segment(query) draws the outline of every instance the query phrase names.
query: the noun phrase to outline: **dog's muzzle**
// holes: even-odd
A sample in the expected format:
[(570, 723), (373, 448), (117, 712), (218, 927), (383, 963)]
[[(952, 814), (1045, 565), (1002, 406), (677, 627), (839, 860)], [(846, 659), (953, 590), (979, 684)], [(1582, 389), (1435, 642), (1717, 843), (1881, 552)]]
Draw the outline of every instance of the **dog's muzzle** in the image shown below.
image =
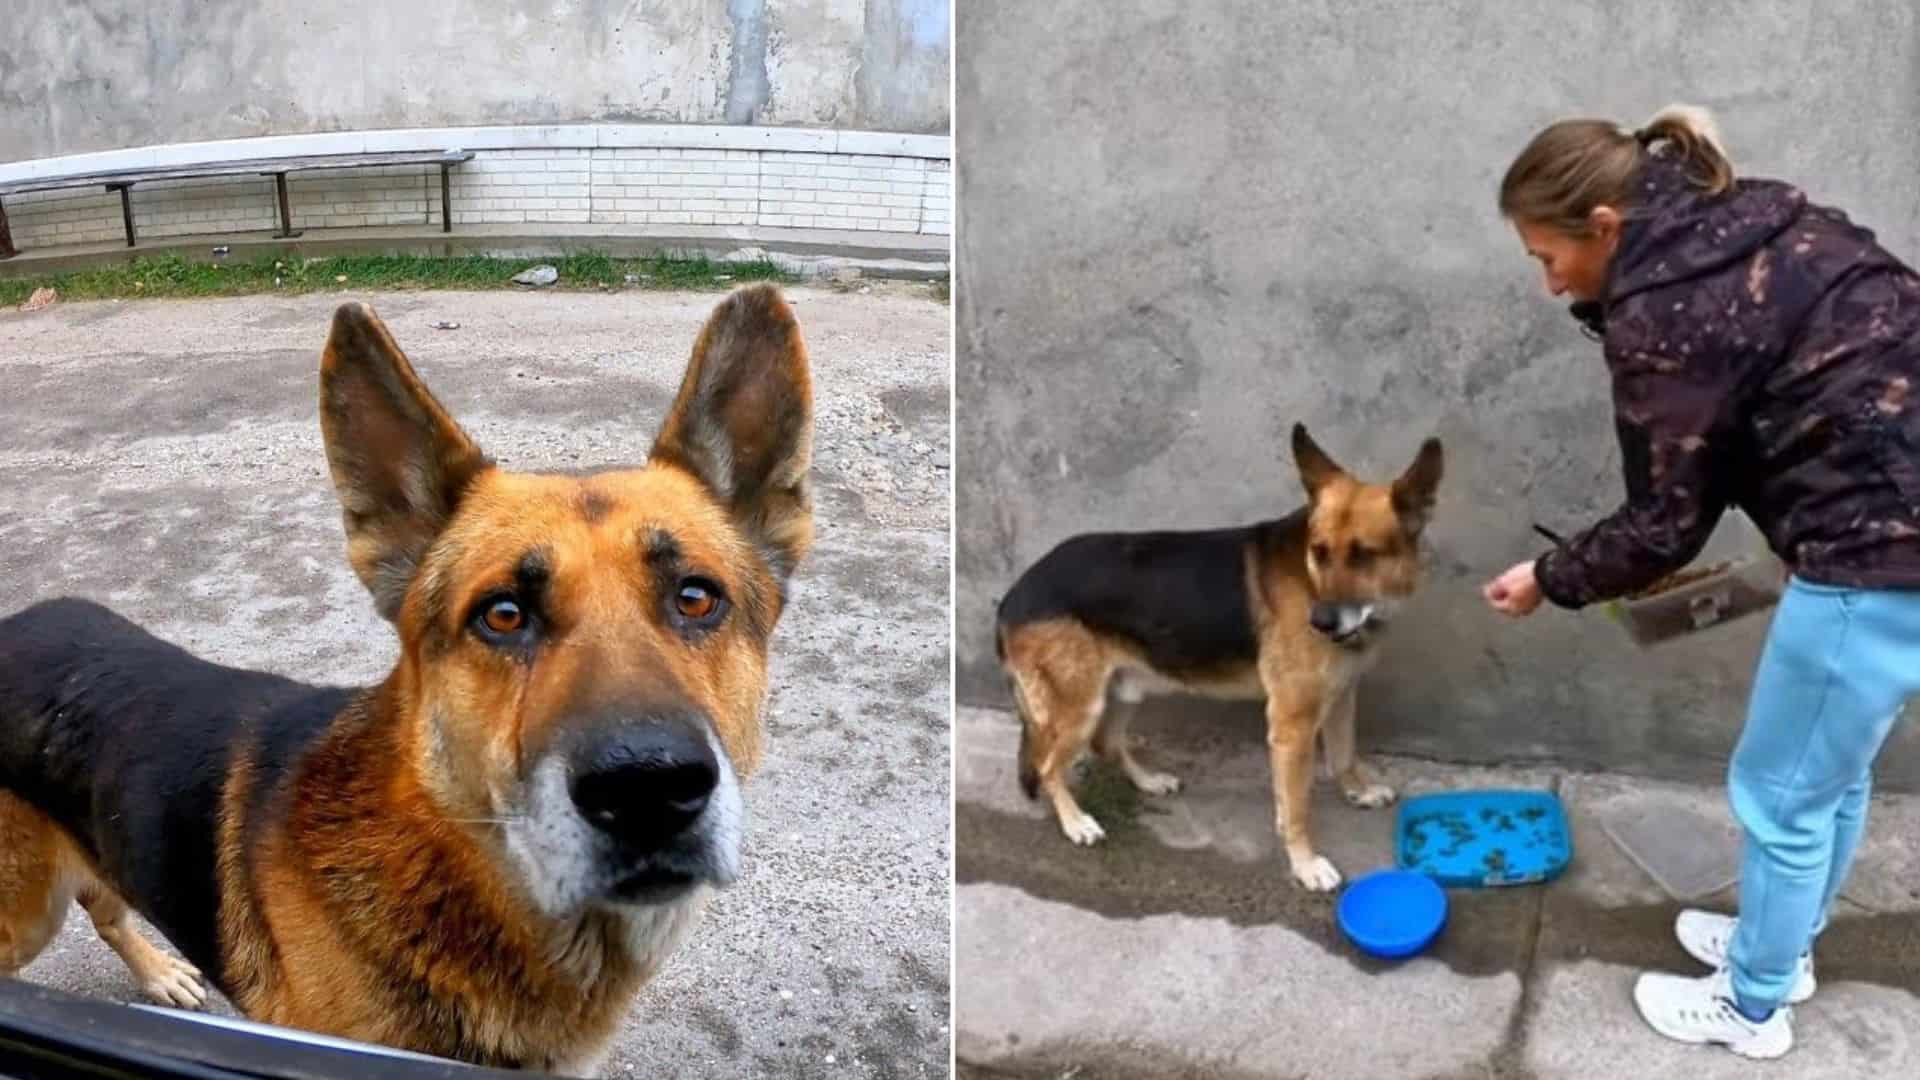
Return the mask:
[(716, 817), (737, 816), (717, 804), (733, 798), (729, 773), (702, 718), (674, 714), (614, 727), (582, 746), (573, 756), (569, 794), (579, 815), (601, 835), (613, 871), (609, 890), (616, 901), (647, 904), (672, 899), (701, 883), (723, 885), (732, 881), (732, 853), (719, 850), (738, 841)]
[(735, 771), (709, 720), (694, 709), (660, 708), (634, 713), (623, 711), (578, 723), (568, 743), (542, 756), (532, 769), (516, 807), (509, 807), (504, 839), (528, 891), (542, 913), (568, 918), (592, 904), (629, 908), (674, 904), (704, 889), (724, 888), (739, 878), (745, 811)]
[(1309, 614), (1310, 626), (1335, 644), (1352, 647), (1362, 644), (1370, 632), (1384, 625), (1384, 616), (1374, 603), (1332, 603), (1320, 602), (1313, 605)]

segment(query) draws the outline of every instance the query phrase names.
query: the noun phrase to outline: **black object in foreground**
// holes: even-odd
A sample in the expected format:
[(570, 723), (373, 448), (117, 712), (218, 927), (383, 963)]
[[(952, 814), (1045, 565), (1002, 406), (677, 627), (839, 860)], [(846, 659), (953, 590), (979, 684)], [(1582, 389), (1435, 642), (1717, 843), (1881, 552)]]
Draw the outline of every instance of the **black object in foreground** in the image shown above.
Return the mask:
[(77, 996), (16, 980), (0, 978), (0, 1076), (22, 1080), (49, 1078), (145, 1078), (324, 1080), (377, 1076), (402, 1080), (484, 1080), (534, 1077), (540, 1074), (478, 1068), (453, 1061), (223, 1018), (125, 1005)]

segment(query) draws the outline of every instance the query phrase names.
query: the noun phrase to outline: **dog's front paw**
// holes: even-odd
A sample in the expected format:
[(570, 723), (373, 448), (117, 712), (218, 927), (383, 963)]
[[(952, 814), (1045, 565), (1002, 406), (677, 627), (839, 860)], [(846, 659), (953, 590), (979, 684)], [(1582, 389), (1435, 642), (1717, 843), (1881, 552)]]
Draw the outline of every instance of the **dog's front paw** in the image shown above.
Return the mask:
[(1181, 788), (1181, 782), (1178, 777), (1168, 773), (1158, 772), (1142, 772), (1134, 777), (1134, 782), (1139, 791), (1150, 796), (1165, 796), (1177, 793)]
[(1104, 828), (1093, 818), (1083, 811), (1074, 816), (1062, 818), (1060, 825), (1065, 836), (1076, 845), (1091, 846), (1105, 838)]
[(1328, 892), (1337, 888), (1341, 881), (1341, 874), (1325, 856), (1314, 855), (1304, 859), (1292, 859), (1292, 873), (1297, 882), (1307, 890), (1315, 892)]
[(1385, 806), (1396, 800), (1397, 794), (1392, 787), (1379, 783), (1369, 783), (1363, 786), (1344, 790), (1344, 795), (1348, 802), (1356, 807), (1372, 809)]
[(1106, 830), (1085, 811), (1077, 811), (1060, 817), (1060, 832), (1064, 832), (1073, 843), (1083, 847), (1091, 847), (1106, 839)]
[(201, 982), (201, 973), (191, 965), (166, 954), (157, 953), (156, 969), (140, 980), (141, 992), (156, 1004), (186, 1009), (201, 1009), (207, 1004), (207, 993)]

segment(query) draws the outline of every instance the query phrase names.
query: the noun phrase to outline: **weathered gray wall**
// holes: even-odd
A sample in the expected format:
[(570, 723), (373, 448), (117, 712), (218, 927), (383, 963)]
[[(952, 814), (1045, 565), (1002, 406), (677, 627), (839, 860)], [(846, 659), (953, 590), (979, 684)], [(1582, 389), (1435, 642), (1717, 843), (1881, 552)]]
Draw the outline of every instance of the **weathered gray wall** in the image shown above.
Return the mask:
[[(1361, 699), (1363, 740), (1449, 759), (1561, 761), (1693, 778), (1721, 773), (1765, 622), (1756, 619), (1659, 652), (1636, 652), (1604, 615), (1549, 612), (1516, 624), (1489, 613), (1476, 592), (1483, 579), (1538, 550), (1530, 520), (1573, 529), (1612, 508), (1622, 491), (1601, 356), (1550, 298), (1493, 203), (1500, 172), (1538, 126), (1573, 112), (1637, 121), (1676, 98), (1716, 108), (1739, 168), (1792, 179), (1869, 224), (1904, 258), (1920, 257), (1920, 40), (1906, 0), (1670, 4), (1652, 0), (1573, 5), (1365, 2), (1304, 4), (973, 0), (956, 10), (958, 218), (958, 688), (965, 701), (1004, 702), (991, 644), (992, 604), (1021, 568), (1067, 534), (1093, 528), (1199, 527), (1279, 514), (1300, 500), (1284, 433), (1299, 418), (1345, 463), (1377, 475), (1402, 466), (1428, 432), (1444, 437), (1450, 465), (1433, 536), (1432, 587)], [(1908, 724), (1882, 765), (1883, 781), (1920, 787), (1920, 725)]]
[(948, 0), (561, 0), (457, 0), (415, 4), (364, 0), (10, 0), (0, 10), (0, 161), (183, 141), (372, 128), (609, 121), (751, 123), (945, 134), (948, 129)]

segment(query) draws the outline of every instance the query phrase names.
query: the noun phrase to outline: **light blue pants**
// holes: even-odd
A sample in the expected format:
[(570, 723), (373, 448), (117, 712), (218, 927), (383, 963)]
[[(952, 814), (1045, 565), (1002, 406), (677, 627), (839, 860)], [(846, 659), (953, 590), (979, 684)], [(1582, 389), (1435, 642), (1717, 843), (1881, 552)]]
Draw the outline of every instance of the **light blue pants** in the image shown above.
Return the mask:
[(1920, 591), (1843, 589), (1812, 584), (1793, 578), (1777, 608), (1755, 676), (1746, 723), (1730, 765), (1730, 804), (1745, 833), (1737, 929), (1729, 951), (1734, 991), (1743, 1009), (1757, 1014), (1779, 1006), (1796, 978), (1798, 960), (1825, 926), (1831, 908), (1846, 879), (1866, 822), (1873, 764), (1908, 698), (1920, 692)]

